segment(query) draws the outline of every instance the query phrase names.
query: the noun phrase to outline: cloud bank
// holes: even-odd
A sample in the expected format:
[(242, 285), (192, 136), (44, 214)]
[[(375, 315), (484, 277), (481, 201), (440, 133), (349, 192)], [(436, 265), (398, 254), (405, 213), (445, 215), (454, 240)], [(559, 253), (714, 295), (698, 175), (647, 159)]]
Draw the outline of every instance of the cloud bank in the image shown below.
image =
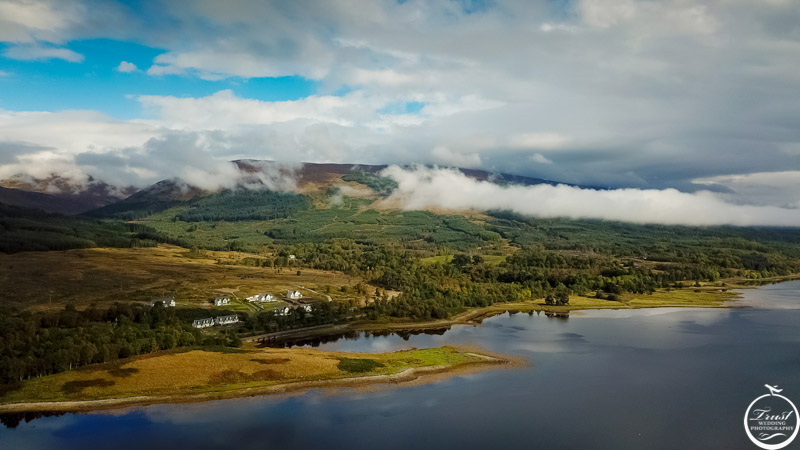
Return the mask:
[(626, 189), (594, 190), (564, 185), (502, 186), (469, 178), (457, 170), (419, 167), (412, 170), (392, 166), (381, 172), (398, 183), (398, 187), (387, 201), (408, 210), (439, 208), (455, 210), (509, 210), (520, 214), (545, 218), (597, 219), (647, 224), (706, 226), (715, 225), (760, 226), (800, 226), (800, 210), (770, 206), (736, 205), (725, 201), (716, 194), (706, 191), (686, 193), (671, 189)]
[[(132, 102), (145, 113), (134, 119), (116, 119), (95, 111), (0, 111), (0, 178), (21, 174), (43, 178), (53, 172), (78, 179), (92, 176), (111, 183), (142, 186), (191, 171), (200, 180), (221, 179), (215, 165), (241, 158), (320, 162), (455, 164), (591, 186), (724, 191), (724, 200), (784, 206), (800, 202), (798, 186), (770, 175), (744, 183), (736, 178), (750, 173), (800, 172), (800, 58), (800, 3), (792, 0), (654, 0), (486, 1), (408, 0), (293, 2), (239, 0), (232, 2), (151, 0), (140, 2), (92, 1), (0, 0), (0, 35), (6, 58), (17, 58), (14, 64), (69, 64), (70, 71), (85, 67), (87, 74), (112, 73), (125, 92), (108, 102)], [(314, 80), (314, 94), (289, 101), (266, 101), (235, 87), (278, 75)], [(97, 39), (133, 43), (163, 52), (141, 61), (128, 54), (115, 55), (118, 73), (100, 64), (76, 42)], [(179, 82), (195, 83), (232, 82), (188, 95)], [(137, 79), (179, 87), (143, 90)], [(0, 79), (0, 90), (13, 89), (17, 75)]]

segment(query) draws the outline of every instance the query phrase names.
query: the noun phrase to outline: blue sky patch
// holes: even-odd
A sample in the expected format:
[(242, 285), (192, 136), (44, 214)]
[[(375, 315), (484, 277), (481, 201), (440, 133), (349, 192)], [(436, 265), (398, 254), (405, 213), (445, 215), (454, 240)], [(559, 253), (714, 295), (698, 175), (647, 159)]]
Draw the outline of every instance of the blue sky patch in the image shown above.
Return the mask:
[[(194, 76), (171, 75), (153, 76), (145, 74), (155, 58), (165, 50), (128, 42), (105, 39), (94, 39), (70, 42), (66, 47), (84, 56), (83, 62), (71, 62), (60, 59), (26, 61), (0, 56), (0, 70), (6, 74), (0, 77), (0, 109), (19, 111), (29, 111), (96, 110), (120, 119), (141, 118), (142, 112), (136, 97), (140, 95), (151, 95), (185, 97), (203, 97), (228, 88), (238, 96), (264, 101), (277, 101), (296, 100), (317, 93), (318, 82), (297, 76), (270, 78), (258, 78), (244, 79), (234, 77), (216, 81), (203, 80)], [(122, 60), (135, 64), (138, 70), (125, 73), (116, 70)], [(0, 44), (0, 55), (13, 46), (9, 44)]]

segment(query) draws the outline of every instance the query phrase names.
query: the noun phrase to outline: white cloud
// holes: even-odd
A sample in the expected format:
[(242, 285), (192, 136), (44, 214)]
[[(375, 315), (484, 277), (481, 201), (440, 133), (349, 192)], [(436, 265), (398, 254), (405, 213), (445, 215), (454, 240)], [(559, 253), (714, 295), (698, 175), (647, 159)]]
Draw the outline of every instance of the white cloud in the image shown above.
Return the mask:
[[(318, 80), (319, 92), (309, 98), (287, 102), (265, 102), (224, 92), (205, 97), (139, 96), (149, 119), (109, 123), (108, 118), (89, 117), (84, 113), (65, 114), (92, 131), (82, 135), (42, 114), (28, 113), (39, 133), (8, 131), (16, 119), (0, 127), (19, 144), (13, 154), (27, 158), (48, 148), (59, 171), (76, 154), (134, 155), (144, 150), (140, 132), (153, 139), (181, 132), (214, 143), (205, 149), (218, 159), (244, 157), (369, 163), (458, 161), (503, 171), (596, 186), (677, 187), (696, 190), (691, 180), (733, 173), (800, 170), (800, 128), (791, 118), (800, 117), (800, 107), (790, 94), (800, 91), (800, 40), (796, 31), (800, 12), (793, 1), (708, 0), (532, 2), (497, 0), (471, 15), (456, 1), (323, 2), (311, 9), (303, 2), (162, 2), (158, 21), (118, 3), (74, 1), (0, 1), (0, 37), (10, 49), (20, 45), (63, 50), (69, 41), (94, 38), (129, 40), (163, 50), (146, 73), (212, 79), (231, 77), (245, 84), (250, 77), (297, 75)], [(129, 159), (123, 171), (139, 180), (168, 173), (173, 167), (137, 166)], [(408, 102), (425, 103), (419, 114), (379, 114), (383, 107)], [(777, 205), (790, 204), (794, 187), (787, 186)], [(41, 171), (43, 166), (16, 166), (17, 170)], [(87, 173), (89, 166), (73, 167), (76, 172)], [(107, 134), (126, 129), (114, 140)]]
[(138, 69), (136, 65), (130, 62), (125, 61), (121, 61), (117, 67), (116, 66), (115, 70), (122, 73), (129, 73), (137, 71)]
[(559, 185), (511, 186), (506, 187), (483, 181), (474, 180), (455, 170), (419, 168), (407, 171), (395, 165), (383, 170), (383, 174), (398, 182), (398, 187), (387, 201), (409, 210), (443, 208), (451, 210), (510, 210), (521, 214), (545, 218), (562, 217), (577, 219), (599, 219), (640, 223), (654, 223), (672, 225), (724, 225), (751, 226), (758, 225), (781, 226), (800, 226), (800, 210), (767, 206), (738, 205), (726, 202), (711, 192), (684, 193), (673, 189), (657, 190), (626, 189), (598, 190)]
[(268, 102), (237, 97), (231, 90), (222, 90), (210, 96), (201, 98), (182, 98), (167, 96), (140, 96), (139, 100), (143, 106), (157, 112), (163, 122), (174, 128), (209, 129), (230, 129), (248, 125), (263, 125), (300, 120), (346, 125), (350, 125), (360, 119), (369, 119), (377, 117), (376, 111), (385, 101), (367, 98), (360, 92), (355, 92), (342, 96), (314, 96), (292, 101)]
[(34, 60), (62, 59), (69, 62), (78, 63), (84, 61), (84, 56), (78, 53), (66, 48), (51, 47), (35, 45), (19, 45), (8, 48), (4, 51), (3, 55), (8, 58), (12, 59), (29, 61)]
[(583, 0), (579, 2), (579, 6), (583, 19), (587, 24), (598, 27), (605, 28), (615, 25), (621, 22), (634, 19), (639, 9), (635, 0)]
[(462, 153), (456, 152), (445, 146), (437, 146), (432, 150), (432, 155), (438, 162), (457, 167), (478, 167), (481, 163), (480, 155), (476, 153)]
[(25, 42), (31, 42), (39, 38), (52, 39), (60, 32), (68, 28), (71, 22), (76, 19), (75, 15), (70, 13), (67, 8), (59, 9), (55, 2), (31, 1), (2, 1), (0, 5), (0, 40), (4, 41)]
[(567, 137), (556, 133), (524, 133), (511, 137), (508, 144), (512, 147), (527, 149), (554, 149), (564, 147), (569, 141)]
[(541, 164), (552, 164), (552, 161), (544, 156), (540, 153), (536, 153), (532, 155), (531, 154), (530, 160), (536, 163)]
[(181, 75), (185, 73), (185, 69), (171, 65), (166, 65), (154, 64), (145, 72), (149, 75), (155, 76), (172, 75)]
[(800, 170), (790, 170), (775, 172), (759, 172), (746, 174), (722, 175), (692, 180), (696, 184), (712, 187), (722, 187), (727, 190), (722, 194), (735, 200), (759, 204), (770, 204), (785, 205), (796, 208), (800, 208)]

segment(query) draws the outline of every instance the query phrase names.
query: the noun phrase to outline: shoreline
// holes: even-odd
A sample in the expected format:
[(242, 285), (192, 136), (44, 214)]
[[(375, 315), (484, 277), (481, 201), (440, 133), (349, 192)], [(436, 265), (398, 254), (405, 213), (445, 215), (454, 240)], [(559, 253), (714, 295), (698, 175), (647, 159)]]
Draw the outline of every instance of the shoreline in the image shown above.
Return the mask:
[(466, 375), (490, 369), (510, 369), (525, 366), (527, 362), (517, 357), (495, 354), (484, 350), (471, 347), (458, 347), (459, 351), (482, 360), (449, 366), (430, 366), (412, 367), (395, 373), (347, 377), (343, 378), (297, 381), (261, 386), (254, 386), (235, 389), (189, 394), (138, 396), (88, 400), (23, 402), (0, 404), (0, 414), (49, 413), (83, 413), (159, 404), (172, 404), (197, 403), (218, 400), (298, 393), (302, 393), (315, 389), (335, 390), (340, 389), (353, 389), (366, 391), (394, 387), (421, 385), (457, 376)]
[[(292, 381), (278, 384), (187, 394), (140, 396), (85, 400), (24, 402), (0, 404), (0, 414), (47, 413), (79, 413), (158, 404), (176, 404), (283, 394), (300, 393), (314, 389), (336, 390), (345, 389), (372, 390), (398, 386), (412, 386), (491, 369), (520, 367), (529, 363), (520, 358), (495, 354), (477, 348), (457, 347), (460, 351), (483, 360), (456, 364), (452, 366), (431, 366), (411, 367), (395, 373), (302, 381)], [(380, 323), (358, 322), (336, 325), (325, 325), (253, 336), (242, 339), (246, 342), (263, 344), (265, 337), (275, 338), (275, 343), (332, 336), (348, 332), (421, 332), (433, 330), (446, 330), (455, 325), (478, 325), (485, 319), (509, 312), (544, 312), (548, 314), (568, 314), (573, 311), (611, 309), (615, 310), (661, 308), (746, 308), (750, 306), (734, 304), (742, 294), (740, 290), (757, 288), (759, 285), (736, 284), (721, 286), (702, 286), (701, 291), (712, 292), (720, 297), (713, 302), (698, 304), (676, 303), (666, 303), (654, 305), (589, 305), (574, 304), (566, 306), (545, 305), (539, 301), (512, 302), (470, 309), (447, 319), (419, 322), (396, 322)], [(758, 280), (762, 284), (799, 280), (797, 275)]]
[[(590, 305), (566, 305), (562, 306), (546, 305), (540, 300), (500, 303), (484, 307), (473, 308), (446, 319), (422, 321), (370, 322), (359, 321), (341, 324), (320, 325), (311, 327), (255, 335), (242, 338), (243, 342), (262, 344), (267, 346), (271, 343), (277, 344), (299, 340), (328, 337), (351, 332), (410, 332), (449, 329), (455, 325), (480, 325), (483, 320), (509, 312), (541, 312), (558, 315), (577, 311), (596, 310), (618, 310), (664, 308), (742, 308), (748, 306), (730, 304), (742, 295), (735, 290), (750, 289), (757, 287), (736, 285), (724, 288), (724, 292), (716, 293), (722, 297), (717, 303), (692, 304), (680, 303), (667, 303), (655, 305), (596, 304)], [(706, 287), (705, 291), (716, 291), (720, 288), (710, 289)], [(791, 281), (799, 278), (791, 278), (783, 281)]]
[(661, 308), (747, 308), (749, 305), (738, 305), (733, 303), (743, 295), (737, 291), (757, 288), (762, 285), (773, 284), (800, 280), (800, 273), (754, 280), (742, 278), (721, 279), (714, 283), (696, 288), (685, 287), (670, 292), (675, 293), (686, 291), (713, 293), (723, 297), (714, 303), (689, 304), (677, 302), (647, 305), (611, 304), (595, 304), (589, 305), (573, 304), (561, 306), (547, 305), (541, 300), (534, 300), (500, 303), (489, 306), (469, 309), (448, 319), (422, 321), (370, 322), (359, 321), (349, 323), (324, 325), (255, 335), (242, 338), (243, 342), (259, 343), (268, 346), (269, 343), (283, 343), (299, 340), (328, 337), (350, 332), (419, 332), (448, 329), (455, 325), (480, 325), (483, 320), (509, 312), (527, 312), (534, 311), (560, 315), (576, 311), (595, 310), (619, 310)]

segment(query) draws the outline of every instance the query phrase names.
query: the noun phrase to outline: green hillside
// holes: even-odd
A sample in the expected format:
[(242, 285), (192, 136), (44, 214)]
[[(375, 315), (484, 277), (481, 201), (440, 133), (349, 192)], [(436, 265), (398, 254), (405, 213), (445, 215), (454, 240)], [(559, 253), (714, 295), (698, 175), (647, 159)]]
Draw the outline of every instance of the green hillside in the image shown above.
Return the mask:
[(68, 216), (32, 209), (0, 204), (0, 252), (9, 253), (28, 251), (62, 250), (78, 248), (107, 247), (123, 248), (155, 246), (159, 238), (158, 232), (148, 227), (138, 224), (128, 224), (118, 221), (110, 221)]

